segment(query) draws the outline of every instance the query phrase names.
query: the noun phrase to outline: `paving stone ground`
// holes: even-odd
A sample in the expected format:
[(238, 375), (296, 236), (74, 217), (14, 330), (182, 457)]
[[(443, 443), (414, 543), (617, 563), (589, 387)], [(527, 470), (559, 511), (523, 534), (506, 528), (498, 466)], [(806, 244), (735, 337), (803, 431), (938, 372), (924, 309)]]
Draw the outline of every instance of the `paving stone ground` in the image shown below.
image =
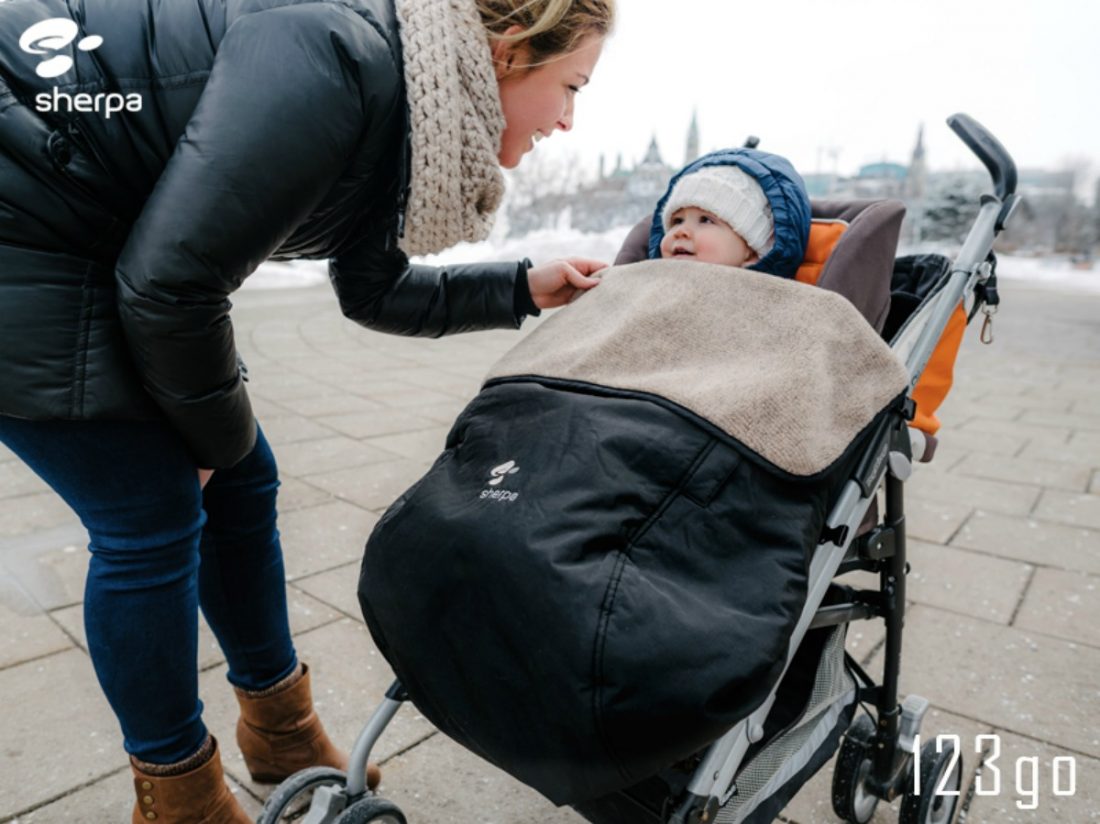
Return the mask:
[[(972, 329), (959, 360), (954, 391), (939, 415), (945, 424), (936, 461), (920, 468), (907, 488), (912, 566), (901, 685), (932, 700), (925, 733), (958, 735), (965, 758), (966, 823), (1100, 821), (1100, 407), (1100, 297), (1032, 289), (1007, 281), (993, 347), (978, 345)], [(282, 468), (281, 515), (292, 626), (299, 652), (314, 668), (317, 706), (339, 744), (349, 746), (393, 677), (362, 623), (354, 591), (363, 539), (389, 503), (422, 474), (440, 448), (451, 421), (476, 391), (480, 376), (518, 337), (504, 330), (433, 341), (401, 339), (370, 332), (343, 321), (327, 288), (239, 294), (234, 313), (236, 334), (250, 369), (252, 398)], [(119, 731), (99, 690), (85, 648), (81, 609), (87, 542), (73, 515), (37, 478), (0, 446), (0, 822), (121, 822), (129, 819), (130, 787)], [(385, 732), (378, 753), (385, 766), (384, 794), (403, 806), (413, 824), (578, 824), (582, 822), (446, 739), (408, 706)], [(232, 738), (235, 709), (221, 654), (204, 625), (200, 640), (201, 688), (208, 724), (220, 739), (231, 787), (254, 815), (270, 789), (250, 783)], [(805, 786), (779, 817), (789, 824), (831, 823), (830, 764)], [(850, 627), (849, 650), (873, 672), (881, 664), (881, 626), (864, 622)], [(895, 821), (896, 805), (881, 805), (874, 822)]]

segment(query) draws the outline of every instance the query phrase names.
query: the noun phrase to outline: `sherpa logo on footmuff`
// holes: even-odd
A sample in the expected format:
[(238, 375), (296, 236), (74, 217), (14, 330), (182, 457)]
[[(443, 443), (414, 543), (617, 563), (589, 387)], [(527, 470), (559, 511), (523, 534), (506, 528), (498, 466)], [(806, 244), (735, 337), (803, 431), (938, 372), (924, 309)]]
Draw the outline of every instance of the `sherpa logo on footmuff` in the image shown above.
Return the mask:
[(492, 469), (490, 473), (493, 478), (488, 482), (492, 486), (496, 486), (502, 483), (504, 477), (510, 474), (514, 474), (519, 472), (519, 468), (515, 465), (515, 461), (511, 460)]
[[(510, 460), (505, 463), (493, 468), (490, 472), (489, 486), (498, 487), (508, 475), (519, 473), (519, 468), (514, 460)], [(507, 503), (515, 502), (520, 493), (501, 489), (484, 489), (480, 494), (481, 499), (495, 500)]]

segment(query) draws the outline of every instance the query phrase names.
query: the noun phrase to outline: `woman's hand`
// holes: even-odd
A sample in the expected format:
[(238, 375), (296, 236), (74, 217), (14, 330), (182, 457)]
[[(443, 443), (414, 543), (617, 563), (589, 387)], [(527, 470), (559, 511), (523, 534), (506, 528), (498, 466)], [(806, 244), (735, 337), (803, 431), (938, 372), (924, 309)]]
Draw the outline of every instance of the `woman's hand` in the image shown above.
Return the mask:
[(215, 470), (199, 468), (197, 471), (198, 473), (198, 478), (200, 485), (200, 489), (203, 489), (211, 477)]
[(571, 302), (585, 291), (597, 285), (599, 280), (589, 276), (609, 266), (604, 262), (581, 258), (560, 259), (528, 269), (528, 282), (533, 302), (540, 309), (555, 308)]

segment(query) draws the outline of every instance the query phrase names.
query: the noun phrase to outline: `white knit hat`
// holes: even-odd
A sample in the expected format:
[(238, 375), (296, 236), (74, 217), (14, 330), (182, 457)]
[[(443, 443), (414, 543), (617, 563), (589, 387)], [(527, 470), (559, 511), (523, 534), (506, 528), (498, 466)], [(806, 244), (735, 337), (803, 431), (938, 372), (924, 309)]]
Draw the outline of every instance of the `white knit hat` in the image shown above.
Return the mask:
[(761, 259), (774, 246), (774, 219), (767, 198), (758, 182), (750, 175), (735, 165), (705, 166), (679, 179), (666, 202), (662, 214), (662, 223), (666, 233), (670, 230), (670, 219), (677, 210), (687, 207), (696, 207), (712, 213), (731, 227)]

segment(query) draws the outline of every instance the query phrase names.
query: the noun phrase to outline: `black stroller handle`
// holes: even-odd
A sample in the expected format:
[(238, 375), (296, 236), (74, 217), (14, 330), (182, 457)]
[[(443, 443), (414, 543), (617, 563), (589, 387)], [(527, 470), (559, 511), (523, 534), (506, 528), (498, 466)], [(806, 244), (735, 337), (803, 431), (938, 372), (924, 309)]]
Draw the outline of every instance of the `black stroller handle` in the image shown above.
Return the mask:
[(969, 115), (962, 113), (958, 113), (947, 118), (947, 124), (979, 158), (990, 172), (994, 183), (996, 196), (1003, 202), (1015, 192), (1017, 181), (1016, 165), (1011, 156), (999, 141), (984, 127)]

